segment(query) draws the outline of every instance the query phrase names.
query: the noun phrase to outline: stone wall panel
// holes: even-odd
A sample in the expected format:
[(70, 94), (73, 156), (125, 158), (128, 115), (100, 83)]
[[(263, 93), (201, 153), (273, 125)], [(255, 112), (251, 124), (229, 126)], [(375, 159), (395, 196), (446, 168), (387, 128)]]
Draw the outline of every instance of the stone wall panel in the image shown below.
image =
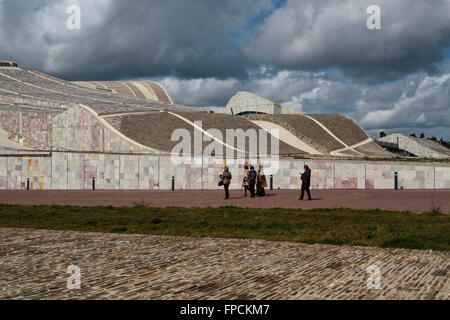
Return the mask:
[[(155, 189), (171, 190), (172, 184), (172, 176), (175, 176), (175, 189), (221, 189), (217, 185), (224, 166), (229, 165), (233, 178), (230, 188), (235, 190), (242, 189), (243, 171), (244, 162), (238, 164), (233, 160), (198, 159), (189, 159), (180, 164), (175, 164), (169, 155), (163, 156), (124, 154), (58, 152), (54, 152), (49, 156), (11, 155), (7, 157), (0, 157), (0, 189), (26, 189), (26, 179), (30, 178), (30, 189), (42, 189), (69, 190), (92, 189), (92, 178), (95, 178), (96, 189), (118, 190)], [(450, 166), (442, 165), (435, 166), (427, 164), (420, 165), (400, 163), (381, 163), (313, 161), (283, 159), (279, 163), (279, 169), (274, 175), (274, 189), (301, 189), (300, 175), (306, 162), (312, 170), (311, 188), (316, 189), (394, 189), (394, 173), (398, 172), (399, 188), (408, 189), (450, 189)], [(271, 176), (265, 171), (268, 184)]]
[(8, 168), (7, 170), (8, 161), (6, 157), (1, 158), (0, 156), (0, 190), (4, 190), (8, 189)]

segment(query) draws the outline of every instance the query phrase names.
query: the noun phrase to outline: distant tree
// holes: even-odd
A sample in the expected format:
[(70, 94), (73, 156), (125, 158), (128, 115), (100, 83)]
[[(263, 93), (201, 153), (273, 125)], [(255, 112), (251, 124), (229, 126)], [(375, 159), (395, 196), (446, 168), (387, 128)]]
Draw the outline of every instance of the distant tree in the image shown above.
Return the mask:
[(438, 142), (442, 145), (450, 149), (450, 142), (446, 141), (441, 137)]
[(439, 141), (437, 139), (434, 135), (433, 137), (428, 140), (431, 140), (437, 142)]
[(423, 133), (421, 133), (420, 136), (421, 139), (424, 139), (425, 138), (425, 134)]
[(381, 131), (380, 134), (380, 138), (386, 137), (386, 133), (383, 131)]
[(416, 138), (417, 138), (416, 134), (414, 133), (413, 133), (409, 136)]

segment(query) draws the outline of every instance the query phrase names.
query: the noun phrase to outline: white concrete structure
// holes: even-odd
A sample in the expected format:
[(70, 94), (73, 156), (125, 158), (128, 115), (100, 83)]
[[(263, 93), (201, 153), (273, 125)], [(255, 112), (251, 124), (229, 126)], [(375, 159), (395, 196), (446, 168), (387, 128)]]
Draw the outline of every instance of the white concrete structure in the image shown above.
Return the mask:
[(385, 137), (378, 139), (379, 141), (398, 144), (399, 149), (404, 150), (421, 158), (446, 159), (450, 158), (450, 149), (447, 148), (435, 142), (430, 140), (417, 138), (400, 134), (392, 134)]
[(304, 114), (297, 110), (290, 108), (284, 107), (269, 100), (259, 96), (253, 93), (247, 92), (239, 92), (230, 99), (228, 103), (226, 108), (225, 113), (233, 115), (240, 115), (260, 113), (261, 114)]

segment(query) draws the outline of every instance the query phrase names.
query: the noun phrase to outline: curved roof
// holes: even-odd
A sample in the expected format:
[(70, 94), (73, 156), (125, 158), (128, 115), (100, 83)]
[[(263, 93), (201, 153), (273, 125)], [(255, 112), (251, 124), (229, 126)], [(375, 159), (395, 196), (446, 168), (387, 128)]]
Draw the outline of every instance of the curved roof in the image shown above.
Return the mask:
[(394, 156), (377, 145), (372, 140), (357, 123), (347, 116), (338, 114), (317, 114), (267, 115), (253, 114), (244, 116), (248, 119), (257, 123), (260, 121), (268, 121), (281, 126), (287, 130), (303, 142), (321, 153), (340, 156), (352, 156), (389, 157)]
[[(203, 130), (216, 129), (220, 131), (223, 139), (229, 145), (235, 148), (239, 147), (235, 142), (231, 142), (226, 139), (227, 135), (227, 130), (236, 130), (241, 129), (245, 132), (250, 129), (255, 131), (257, 134), (264, 129), (250, 121), (242, 117), (233, 116), (226, 114), (222, 114), (191, 112), (176, 112), (180, 116), (187, 119), (192, 122), (197, 121), (201, 121)], [(279, 141), (279, 154), (284, 155), (290, 155), (295, 156), (308, 154), (302, 150), (281, 141)], [(267, 143), (267, 153), (271, 155), (271, 145), (270, 134), (269, 132)], [(245, 150), (248, 151), (250, 150), (249, 142), (246, 138), (245, 145)], [(274, 154), (278, 154), (275, 151)]]
[(330, 153), (330, 151), (339, 149), (344, 147), (343, 144), (330, 137), (326, 130), (309, 118), (299, 115), (247, 115), (246, 118), (250, 120), (261, 121), (269, 121), (277, 124), (285, 128), (310, 146), (319, 151), (326, 154)]
[(187, 123), (168, 113), (162, 112), (156, 113), (132, 114), (115, 115), (104, 117), (104, 119), (123, 134), (133, 140), (143, 145), (165, 152), (169, 152), (180, 142), (176, 141), (171, 141), (171, 134), (177, 129), (185, 129), (193, 136), (194, 128)]
[(98, 89), (126, 95), (143, 99), (147, 99), (159, 101), (167, 103), (173, 103), (173, 101), (168, 93), (161, 84), (157, 83), (157, 82), (145, 80), (146, 81), (93, 81), (73, 82), (76, 84), (94, 89)]
[[(81, 128), (86, 125), (86, 133), (92, 141), (92, 146), (89, 151), (102, 151), (97, 142), (102, 139), (104, 132), (100, 131), (102, 121), (109, 116), (113, 119), (122, 115), (134, 115), (139, 116), (143, 114), (176, 111), (182, 112), (187, 111), (196, 112), (202, 110), (162, 101), (145, 99), (122, 94), (118, 94), (105, 90), (98, 90), (68, 82), (36, 71), (23, 70), (16, 67), (0, 67), (0, 127), (12, 135), (14, 141), (22, 141), (26, 145), (43, 150), (53, 146), (61, 149), (61, 143), (51, 144), (58, 138), (55, 129), (68, 128), (67, 132), (59, 130), (59, 134), (64, 137), (60, 140), (63, 144), (70, 139), (69, 133), (72, 128)], [(55, 118), (81, 105), (87, 107), (92, 111), (92, 115), (97, 121), (93, 126), (89, 126), (84, 118), (67, 117), (61, 128), (53, 128)], [(162, 97), (163, 89), (154, 84), (154, 91)], [(120, 152), (121, 143), (114, 140), (116, 151)], [(72, 150), (70, 144), (63, 146), (64, 150)], [(138, 148), (139, 141), (135, 141), (135, 145), (129, 148)], [(119, 133), (114, 139), (122, 139)], [(157, 135), (152, 139), (161, 140)], [(76, 134), (71, 138), (76, 140)], [(126, 135), (122, 135), (124, 142)]]
[[(9, 63), (9, 67), (0, 67), (0, 127), (18, 142), (24, 141), (25, 145), (42, 150), (47, 146), (53, 146), (73, 150), (73, 142), (77, 142), (77, 135), (85, 137), (82, 146), (84, 151), (138, 152), (149, 149), (153, 151), (170, 152), (179, 142), (171, 140), (172, 133), (177, 129), (187, 130), (193, 138), (195, 132), (200, 131), (225, 147), (234, 152), (242, 146), (237, 146), (237, 141), (227, 141), (227, 130), (243, 130), (268, 131), (272, 128), (282, 128), (282, 133), (279, 137), (279, 154), (285, 156), (324, 155), (349, 156), (368, 156), (387, 157), (386, 152), (372, 141), (360, 126), (350, 118), (338, 114), (328, 115), (306, 114), (299, 112), (295, 114), (281, 114), (290, 110), (254, 94), (241, 92), (230, 100), (229, 106), (240, 105), (249, 109), (238, 109), (242, 112), (253, 112), (251, 107), (264, 106), (258, 110), (276, 114), (250, 114), (243, 117), (205, 112), (203, 108), (195, 108), (174, 104), (163, 87), (153, 81), (127, 81), (71, 83), (36, 71), (23, 70)], [(248, 139), (245, 139), (245, 150), (247, 154), (251, 151)], [(210, 145), (211, 141), (203, 141), (203, 148)], [(75, 110), (82, 107), (89, 111), (88, 113)], [(197, 126), (194, 121), (202, 121), (202, 127)], [(272, 154), (269, 142), (267, 152)], [(210, 133), (209, 129), (216, 129), (215, 133)]]
[(198, 108), (188, 107), (158, 100), (152, 100), (121, 94), (116, 94), (110, 91), (92, 89), (69, 82), (35, 71), (23, 70), (19, 68), (2, 68), (0, 71), (0, 95), (10, 95), (16, 98), (21, 97), (28, 100), (33, 100), (40, 105), (42, 100), (50, 103), (63, 105), (78, 104), (83, 104), (90, 107), (101, 115), (126, 112), (158, 111), (162, 110), (167, 111), (198, 111)]
[(405, 135), (401, 134), (393, 134), (377, 139), (379, 141), (393, 143), (398, 143), (398, 148), (408, 152), (416, 156), (423, 158), (427, 158), (446, 159), (450, 158), (450, 150), (444, 146), (436, 142), (429, 140)]

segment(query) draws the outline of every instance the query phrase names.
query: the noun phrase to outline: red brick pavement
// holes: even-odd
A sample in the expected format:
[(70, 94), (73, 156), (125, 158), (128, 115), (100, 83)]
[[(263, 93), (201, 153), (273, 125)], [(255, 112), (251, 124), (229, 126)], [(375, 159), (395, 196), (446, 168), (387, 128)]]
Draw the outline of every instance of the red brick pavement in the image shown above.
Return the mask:
[(268, 191), (268, 196), (263, 198), (244, 198), (242, 190), (231, 190), (231, 200), (224, 200), (224, 194), (222, 190), (203, 190), (161, 191), (152, 190), (90, 191), (8, 191), (0, 191), (0, 203), (9, 204), (36, 205), (48, 205), (52, 204), (82, 206), (133, 206), (140, 203), (154, 207), (219, 207), (229, 205), (240, 207), (265, 208), (300, 208), (304, 209), (323, 208), (337, 208), (342, 207), (360, 209), (407, 210), (418, 213), (429, 211), (434, 207), (440, 207), (441, 212), (450, 214), (450, 190), (402, 190), (398, 191), (388, 190), (312, 190), (313, 201), (298, 201), (299, 191), (291, 190), (284, 190)]

